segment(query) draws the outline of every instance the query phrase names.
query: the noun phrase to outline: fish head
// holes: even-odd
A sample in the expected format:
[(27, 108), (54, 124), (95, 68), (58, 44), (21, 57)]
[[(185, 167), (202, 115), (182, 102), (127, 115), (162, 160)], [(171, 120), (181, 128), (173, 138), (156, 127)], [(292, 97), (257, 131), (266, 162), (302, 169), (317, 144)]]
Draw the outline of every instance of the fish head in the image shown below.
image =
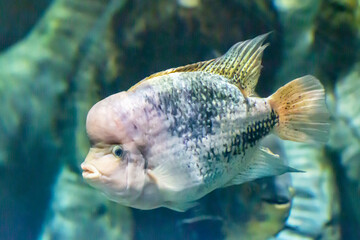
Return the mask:
[(81, 165), (83, 178), (92, 186), (102, 191), (110, 199), (124, 204), (128, 204), (137, 199), (141, 193), (145, 182), (144, 163), (143, 157), (140, 153), (136, 154), (137, 150), (132, 148), (136, 147), (132, 144), (118, 144), (114, 145), (102, 144), (98, 144), (94, 147), (90, 148), (85, 160)]
[(94, 105), (92, 109), (88, 112), (86, 127), (89, 138), (92, 145), (87, 155), (85, 160), (81, 165), (83, 178), (92, 186), (100, 190), (110, 199), (128, 206), (141, 195), (145, 182), (145, 173), (144, 168), (145, 164), (145, 160), (140, 150), (139, 142), (133, 139), (134, 134), (126, 127), (128, 119), (126, 115), (121, 109), (114, 107), (114, 102), (117, 99), (121, 104), (123, 96), (121, 95), (102, 100)]

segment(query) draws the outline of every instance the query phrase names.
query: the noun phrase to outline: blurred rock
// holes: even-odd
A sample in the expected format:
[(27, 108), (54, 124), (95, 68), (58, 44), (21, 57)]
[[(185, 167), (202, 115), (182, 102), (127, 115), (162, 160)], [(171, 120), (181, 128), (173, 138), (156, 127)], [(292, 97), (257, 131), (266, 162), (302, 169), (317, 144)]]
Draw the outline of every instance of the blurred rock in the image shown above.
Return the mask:
[(329, 145), (330, 145), (329, 154), (336, 167), (337, 181), (339, 188), (342, 212), (341, 213), (342, 235), (344, 239), (356, 239), (360, 238), (360, 232), (358, 228), (360, 224), (360, 208), (359, 206), (360, 192), (360, 109), (359, 104), (360, 90), (360, 64), (358, 63), (343, 77), (336, 82), (335, 91), (330, 102), (332, 109), (335, 122), (332, 127), (332, 133)]
[(14, 0), (10, 1), (6, 0), (0, 0), (0, 24), (1, 22), (0, 31), (0, 52), (18, 41), (23, 38), (28, 34), (35, 24), (42, 16), (44, 12), (48, 6), (51, 2), (51, 0)]
[(324, 82), (328, 81), (327, 85), (329, 86), (336, 82), (340, 76), (347, 72), (352, 66), (356, 59), (358, 51), (360, 39), (358, 35), (358, 30), (360, 26), (358, 19), (359, 2), (356, 0), (332, 0), (330, 1), (322, 1), (315, 19), (314, 20), (315, 39), (314, 44), (314, 53), (316, 64), (316, 73), (320, 79)]
[(279, 87), (293, 79), (306, 74), (313, 74), (315, 66), (312, 47), (314, 42), (314, 18), (315, 18), (320, 6), (321, 0), (288, 1), (289, 0), (272, 0), (279, 14), (280, 26), (282, 27), (281, 36), (283, 40), (282, 60), (282, 64), (278, 70), (276, 76), (276, 84), (275, 88)]
[(349, 73), (336, 83), (335, 92), (335, 96), (336, 103), (334, 111), (334, 117), (336, 120), (332, 133), (330, 145), (340, 152), (342, 163), (346, 169), (347, 177), (353, 181), (358, 182), (360, 189), (360, 161), (357, 160), (360, 158), (360, 150), (359, 146), (360, 140), (360, 107), (359, 103), (360, 91), (360, 62)]
[(276, 237), (276, 239), (302, 239), (307, 236), (310, 239), (340, 239), (339, 218), (339, 203), (337, 187), (335, 183), (335, 178), (332, 166), (326, 156), (324, 151), (321, 146), (312, 146), (307, 144), (303, 144), (290, 142), (285, 142), (284, 147), (287, 159), (289, 160), (289, 165), (306, 172), (303, 173), (291, 173), (294, 192), (294, 196), (289, 217), (282, 231)]
[[(33, 238), (37, 235), (42, 223), (50, 196), (52, 183), (60, 166), (65, 162), (77, 162), (79, 152), (76, 148), (76, 98), (75, 89), (77, 72), (97, 33), (102, 33), (111, 20), (114, 13), (121, 5), (123, 1), (109, 1), (85, 0), (79, 1), (59, 0), (53, 2), (47, 12), (26, 38), (4, 52), (0, 57), (0, 96), (2, 104), (0, 111), (2, 118), (0, 122), (0, 158), (0, 203), (1, 221), (8, 224), (0, 226), (0, 239), (23, 239), (24, 235)], [(88, 82), (88, 89), (96, 89), (97, 84)], [(17, 232), (12, 228), (17, 225)], [(94, 103), (97, 95), (93, 95)]]

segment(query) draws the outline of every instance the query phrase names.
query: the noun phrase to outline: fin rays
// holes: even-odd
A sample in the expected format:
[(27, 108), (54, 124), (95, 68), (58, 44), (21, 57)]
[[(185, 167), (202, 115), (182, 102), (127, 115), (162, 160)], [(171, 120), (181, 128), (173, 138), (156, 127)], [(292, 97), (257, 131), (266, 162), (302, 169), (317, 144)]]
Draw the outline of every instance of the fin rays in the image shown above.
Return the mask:
[(271, 106), (279, 116), (279, 126), (275, 127), (275, 131), (282, 139), (302, 142), (321, 142), (326, 143), (328, 139), (330, 124), (329, 114), (326, 107), (325, 98), (325, 91), (319, 80), (310, 75), (308, 75), (294, 80), (282, 87), (276, 92), (268, 98)]
[(247, 97), (253, 94), (260, 74), (261, 66), (261, 60), (264, 50), (269, 44), (262, 45), (269, 33), (266, 34), (261, 35), (253, 39), (240, 42), (236, 44), (232, 47), (221, 57), (216, 59), (205, 67), (200, 68), (197, 70), (209, 72), (221, 75), (229, 79), (231, 83), (232, 83), (239, 87)]
[(139, 84), (142, 82), (152, 78), (177, 72), (189, 72), (202, 71), (220, 75), (228, 78), (230, 82), (239, 88), (245, 96), (251, 96), (254, 92), (260, 73), (262, 67), (261, 63), (263, 52), (269, 44), (262, 45), (266, 38), (271, 33), (267, 33), (248, 40), (239, 42), (234, 45), (222, 56), (218, 58), (183, 66), (177, 68), (173, 68), (160, 72), (151, 75), (131, 88), (130, 90), (134, 89)]

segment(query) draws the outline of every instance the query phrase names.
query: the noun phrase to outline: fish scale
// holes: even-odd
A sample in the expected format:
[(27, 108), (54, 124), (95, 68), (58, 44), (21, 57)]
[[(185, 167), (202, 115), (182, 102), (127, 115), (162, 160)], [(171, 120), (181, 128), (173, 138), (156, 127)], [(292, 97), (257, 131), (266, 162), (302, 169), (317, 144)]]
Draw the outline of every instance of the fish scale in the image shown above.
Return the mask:
[[(149, 121), (162, 121), (167, 118), (169, 127), (163, 130), (167, 132), (166, 137), (162, 136), (159, 141), (156, 136), (152, 136), (153, 141), (152, 145), (160, 145), (172, 138), (178, 139), (179, 146), (176, 150), (171, 146), (164, 147), (165, 151), (161, 152), (162, 156), (172, 156), (166, 158), (155, 155), (146, 157), (150, 162), (161, 161), (173, 161), (180, 162), (185, 165), (193, 164), (199, 173), (195, 175), (211, 188), (215, 187), (210, 183), (215, 183), (213, 180), (232, 171), (238, 171), (239, 165), (243, 164), (245, 159), (250, 159), (256, 145), (260, 139), (270, 132), (277, 122), (275, 121), (268, 125), (263, 123), (261, 128), (259, 123), (270, 122), (274, 117), (274, 113), (270, 107), (266, 108), (264, 99), (251, 98), (249, 105), (241, 92), (225, 78), (219, 75), (203, 72), (194, 72), (190, 73), (173, 73), (159, 78), (155, 78), (136, 90), (145, 93), (141, 88), (151, 88), (152, 96), (146, 95), (146, 102), (151, 106), (144, 108), (157, 113), (148, 115), (160, 116), (158, 120), (154, 119)], [(225, 183), (231, 179), (224, 178)]]

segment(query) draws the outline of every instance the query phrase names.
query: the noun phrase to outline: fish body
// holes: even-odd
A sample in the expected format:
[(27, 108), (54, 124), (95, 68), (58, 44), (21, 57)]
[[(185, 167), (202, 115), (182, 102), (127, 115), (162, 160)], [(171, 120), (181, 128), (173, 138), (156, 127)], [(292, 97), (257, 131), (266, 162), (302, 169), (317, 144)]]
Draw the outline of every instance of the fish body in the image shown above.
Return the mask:
[(151, 79), (129, 94), (134, 95), (132, 101), (139, 103), (138, 109), (142, 109), (145, 113), (141, 118), (131, 121), (137, 125), (148, 124), (145, 133), (140, 133), (147, 136), (144, 152), (144, 157), (147, 162), (147, 169), (155, 169), (159, 166), (165, 165), (169, 167), (179, 168), (181, 174), (189, 183), (190, 188), (184, 188), (179, 191), (175, 191), (171, 198), (183, 201), (195, 200), (230, 181), (234, 176), (246, 170), (249, 165), (255, 150), (260, 139), (269, 133), (278, 120), (266, 100), (258, 98), (245, 99), (237, 87), (230, 83), (223, 77), (209, 73), (197, 72), (189, 73), (173, 73)]
[[(259, 147), (260, 140), (271, 132), (276, 132), (281, 138), (300, 141), (313, 140), (324, 140), (328, 125), (326, 121), (327, 112), (323, 102), (324, 95), (322, 86), (314, 77), (306, 76), (290, 83), (268, 98), (251, 97), (260, 72), (261, 57), (266, 45), (262, 45), (264, 35), (257, 38), (236, 44), (223, 57), (154, 74), (127, 91), (112, 95), (96, 104), (89, 112), (87, 120), (87, 132), (93, 145), (85, 161), (82, 165), (83, 177), (92, 185), (102, 190), (110, 199), (131, 207), (146, 209), (165, 207), (182, 212), (195, 205), (195, 201), (215, 189), (241, 183), (265, 176), (277, 175), (296, 170), (285, 165), (269, 150)], [(316, 136), (312, 135), (312, 129), (317, 132)]]

